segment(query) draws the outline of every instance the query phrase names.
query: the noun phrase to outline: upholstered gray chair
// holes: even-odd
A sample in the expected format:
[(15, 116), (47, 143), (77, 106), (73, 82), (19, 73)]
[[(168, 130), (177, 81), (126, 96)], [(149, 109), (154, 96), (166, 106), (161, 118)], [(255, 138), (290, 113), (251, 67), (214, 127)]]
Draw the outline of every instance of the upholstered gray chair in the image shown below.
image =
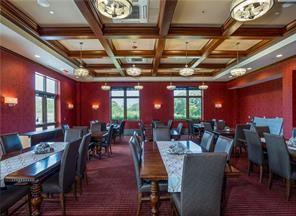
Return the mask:
[(135, 135), (133, 135), (130, 139), (129, 143), (133, 145), (134, 145), (134, 147), (136, 151), (137, 161), (138, 159), (139, 163), (141, 162), (142, 158), (142, 154), (143, 150), (141, 144), (139, 144), (137, 139)]
[(121, 141), (122, 136), (124, 136), (124, 132), (125, 126), (126, 121), (121, 121), (121, 122), (118, 129), (116, 130), (114, 135), (116, 140), (116, 137), (119, 137)]
[(153, 141), (170, 141), (170, 129), (167, 127), (159, 127), (157, 128), (153, 128)]
[(79, 187), (80, 194), (82, 194), (82, 179), (85, 179), (87, 184), (88, 182), (87, 174), (86, 170), (86, 166), (88, 155), (88, 148), (90, 143), (91, 137), (91, 133), (87, 133), (89, 134), (84, 135), (80, 144), (78, 152), (79, 153), (77, 162), (76, 177), (77, 184)]
[(102, 148), (106, 149), (105, 150), (105, 154), (106, 152), (108, 157), (110, 157), (112, 154), (112, 149), (111, 144), (113, 143), (111, 143), (114, 131), (114, 125), (112, 125), (114, 124), (110, 125), (108, 132), (98, 144), (100, 148), (100, 159), (102, 155)]
[(213, 150), (214, 138), (214, 134), (208, 131), (205, 131), (203, 134), (200, 144), (200, 145), (203, 149), (204, 150), (208, 152), (212, 152)]
[[(31, 204), (30, 187), (28, 186), (10, 186), (10, 185), (5, 188), (1, 188), (0, 195), (0, 214), (7, 215), (13, 215), (14, 211), (15, 212), (21, 207), (25, 204), (28, 203), (28, 207), (29, 211), (27, 215), (31, 215)], [(8, 212), (10, 208), (16, 204), (20, 200), (25, 196), (27, 197), (26, 201), (21, 203), (15, 208), (10, 212)]]
[(65, 130), (64, 141), (65, 142), (71, 142), (81, 138), (82, 134), (82, 130), (79, 128), (73, 128)]
[(268, 126), (255, 126), (254, 128), (257, 133), (258, 133), (259, 137), (264, 137), (264, 133), (270, 133), (270, 130)]
[(256, 132), (250, 130), (244, 129), (244, 132), (248, 148), (248, 174), (249, 176), (252, 169), (253, 171), (253, 164), (259, 165), (260, 169), (259, 182), (262, 183), (263, 173), (264, 154), (260, 138)]
[(224, 120), (220, 120), (216, 121), (216, 129), (219, 130), (224, 130), (224, 129), (226, 125)]
[[(138, 193), (137, 200), (138, 205), (137, 210), (137, 216), (140, 215), (141, 208), (143, 200), (144, 201), (150, 201), (150, 197), (148, 196), (144, 197), (144, 194), (149, 194), (151, 190), (151, 183), (149, 182), (144, 182), (140, 177), (140, 169), (141, 161), (138, 159), (136, 145), (135, 145), (132, 143), (130, 143), (129, 146), (131, 151), (134, 167), (135, 174), (137, 186)], [(167, 192), (167, 190), (168, 186), (166, 181), (164, 182), (160, 181), (162, 182), (159, 182), (159, 191), (162, 192)], [(160, 196), (160, 200), (167, 199), (169, 199), (169, 196)]]
[(94, 133), (102, 131), (101, 130), (101, 124), (100, 123), (95, 121), (91, 121), (90, 124), (90, 129), (91, 133)]
[(85, 126), (73, 126), (73, 129), (81, 129), (81, 135), (82, 137), (87, 134), (89, 133), (87, 132), (89, 132), (87, 127)]
[(221, 136), (219, 136), (216, 143), (214, 150), (214, 152), (223, 152), (227, 153), (227, 163), (229, 167), (230, 171), (231, 169), (230, 160), (233, 147), (233, 139), (227, 137)]
[(202, 124), (204, 127), (204, 131), (208, 131), (212, 132), (213, 131), (213, 127), (212, 127), (211, 123), (207, 122), (202, 122)]
[(167, 125), (170, 130), (172, 128), (173, 120), (169, 120)]
[(266, 144), (268, 156), (269, 168), (269, 179), (268, 183), (269, 189), (271, 189), (272, 183), (273, 174), (275, 174), (282, 177), (286, 179), (286, 197), (288, 201), (290, 197), (291, 185), (291, 180), (296, 180), (296, 169), (295, 165), (291, 163), (289, 152), (283, 136), (276, 135), (265, 133), (264, 134)]
[(140, 135), (143, 141), (145, 142), (146, 140), (146, 131), (144, 123), (142, 121), (140, 122), (139, 123), (140, 131)]
[(1, 135), (1, 139), (0, 141), (2, 152), (4, 155), (10, 153), (10, 152), (19, 151), (23, 149), (19, 136), (17, 133), (13, 133), (9, 134)]
[(238, 124), (240, 125), (236, 125), (234, 140), (234, 151), (239, 150), (239, 155), (241, 154), (242, 150), (242, 148), (246, 148), (246, 138), (244, 132), (245, 129), (248, 130), (250, 129), (251, 125), (247, 124)]
[(207, 215), (215, 216), (219, 216), (221, 213), (221, 201), (225, 166), (227, 154), (225, 153), (201, 153), (197, 154), (187, 154), (184, 158), (182, 179), (181, 186), (181, 193), (172, 193), (172, 200), (175, 204), (175, 208), (180, 216), (190, 216), (194, 215), (209, 216)]
[[(75, 182), (76, 170), (78, 155), (78, 150), (82, 139), (78, 139), (78, 140), (71, 142), (68, 143), (65, 148), (63, 154), (61, 161), (60, 169), (59, 172), (54, 174), (43, 182), (42, 187), (42, 192), (48, 195), (51, 194), (59, 194), (59, 200), (61, 204), (63, 215), (65, 215), (66, 211), (65, 206), (65, 202), (66, 202), (64, 194), (70, 192), (71, 188), (74, 184), (74, 194), (76, 199), (76, 189)], [(53, 201), (57, 201), (57, 200), (46, 198), (49, 200)]]
[(183, 126), (183, 123), (179, 122), (181, 123), (178, 123), (178, 125), (176, 129), (172, 129), (170, 133), (172, 138), (176, 139), (177, 140), (181, 138)]

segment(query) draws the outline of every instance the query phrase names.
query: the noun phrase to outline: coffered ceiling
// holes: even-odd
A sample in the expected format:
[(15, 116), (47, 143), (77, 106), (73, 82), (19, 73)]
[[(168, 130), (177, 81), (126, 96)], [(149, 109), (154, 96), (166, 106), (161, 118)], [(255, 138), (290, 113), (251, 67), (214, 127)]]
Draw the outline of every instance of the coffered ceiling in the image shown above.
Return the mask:
[[(135, 5), (140, 4), (144, 5), (147, 14), (146, 21), (133, 20), (128, 22), (116, 22), (101, 15), (96, 9), (92, 0), (48, 0), (50, 7), (46, 8), (38, 5), (36, 0), (8, 0), (1, 2), (1, 15), (37, 39), (43, 44), (56, 52), (74, 65), (79, 66), (80, 50), (80, 42), (83, 42), (82, 61), (85, 67), (89, 69), (92, 78), (121, 77), (127, 77), (126, 69), (134, 64), (142, 69), (142, 77), (175, 77), (179, 76), (178, 72), (187, 62), (195, 71), (193, 77), (216, 77), (223, 73), (236, 64), (237, 49), (240, 60), (244, 60), (293, 34), (296, 34), (296, 4), (285, 4), (277, 2), (270, 12), (256, 20), (244, 23), (238, 22), (230, 18), (230, 8), (231, 0), (138, 0)], [(187, 53), (185, 42), (189, 42)], [(68, 71), (70, 77), (73, 71)]]

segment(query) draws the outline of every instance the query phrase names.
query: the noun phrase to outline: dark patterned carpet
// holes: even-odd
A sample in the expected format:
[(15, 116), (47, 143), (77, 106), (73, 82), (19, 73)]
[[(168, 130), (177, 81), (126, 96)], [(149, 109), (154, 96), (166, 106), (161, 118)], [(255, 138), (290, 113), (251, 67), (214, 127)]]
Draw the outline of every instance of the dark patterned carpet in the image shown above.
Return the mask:
[[(89, 185), (84, 185), (84, 191), (77, 201), (74, 200), (72, 193), (67, 195), (66, 203), (67, 215), (83, 215), (87, 216), (96, 215), (136, 215), (136, 200), (137, 194), (134, 170), (130, 153), (127, 143), (128, 138), (113, 146), (113, 154), (111, 158), (95, 159), (89, 161), (88, 166)], [(237, 179), (229, 179), (227, 185), (227, 202), (224, 215), (228, 216), (245, 215), (255, 216), (274, 215), (292, 215), (296, 216), (296, 188), (292, 189), (291, 201), (286, 201), (285, 196), (285, 187), (281, 179), (275, 179), (272, 190), (268, 190), (267, 185), (267, 174), (262, 185), (258, 183), (258, 173), (254, 173), (249, 178), (246, 174), (247, 166), (246, 156), (244, 155), (239, 159), (233, 158), (231, 163), (242, 171), (242, 176)], [(61, 209), (59, 203), (42, 202), (42, 215), (61, 215)], [(160, 215), (170, 215), (170, 202), (162, 202), (160, 209)], [(143, 203), (141, 215), (150, 215), (150, 202)], [(24, 207), (16, 213), (16, 215), (26, 215), (28, 210)]]

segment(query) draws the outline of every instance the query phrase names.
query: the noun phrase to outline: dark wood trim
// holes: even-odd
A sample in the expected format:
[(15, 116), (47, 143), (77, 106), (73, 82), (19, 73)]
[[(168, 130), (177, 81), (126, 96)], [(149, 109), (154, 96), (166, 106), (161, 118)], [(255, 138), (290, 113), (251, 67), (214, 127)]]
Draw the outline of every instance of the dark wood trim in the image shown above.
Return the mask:
[(57, 40), (76, 39), (96, 39), (96, 38), (92, 30), (88, 27), (39, 27), (39, 29), (38, 31), (41, 38), (45, 40)]

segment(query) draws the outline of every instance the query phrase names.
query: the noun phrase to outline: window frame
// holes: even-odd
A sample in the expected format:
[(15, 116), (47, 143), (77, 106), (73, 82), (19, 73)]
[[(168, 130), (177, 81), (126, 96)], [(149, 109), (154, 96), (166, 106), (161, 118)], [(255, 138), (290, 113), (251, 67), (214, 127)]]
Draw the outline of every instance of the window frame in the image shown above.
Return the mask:
[[(114, 98), (123, 99), (123, 109), (124, 111), (123, 116), (123, 120), (128, 121), (139, 121), (141, 118), (141, 112), (140, 103), (141, 97), (140, 90), (137, 90), (132, 87), (112, 87), (109, 93), (110, 111), (110, 121), (115, 121), (119, 119), (112, 119), (112, 99)], [(127, 119), (127, 99), (134, 99), (132, 98), (140, 100), (139, 101), (139, 119)], [(123, 90), (123, 96), (112, 96), (112, 90), (116, 90), (114, 89)], [(137, 91), (139, 92), (139, 96), (128, 96), (127, 93), (128, 90), (132, 90)]]
[[(190, 105), (190, 98), (200, 98), (201, 104), (201, 114), (200, 119), (204, 118), (203, 117), (203, 91), (199, 89), (196, 87), (190, 87), (186, 86), (188, 87), (176, 87), (176, 89), (174, 90), (173, 91), (173, 95), (174, 113), (173, 111), (174, 120), (178, 120), (180, 121), (185, 120), (192, 119), (194, 118), (190, 118), (189, 103)], [(180, 118), (175, 118), (175, 98), (185, 98), (186, 102), (185, 106), (186, 108), (186, 118), (184, 119)], [(186, 91), (186, 95), (180, 96), (176, 96), (175, 97), (174, 92), (176, 90), (184, 90)], [(190, 90), (197, 90), (201, 92), (200, 96), (190, 96), (189, 93)], [(194, 120), (196, 120), (195, 117)]]
[[(57, 126), (57, 107), (58, 87), (58, 80), (55, 79), (51, 77), (44, 75), (40, 73), (36, 72), (34, 77), (35, 99), (35, 130), (39, 129), (37, 128), (42, 128), (42, 130), (44, 130), (48, 129), (49, 126)], [(39, 124), (36, 123), (36, 97), (38, 96), (42, 98), (42, 118), (43, 122)], [(47, 109), (47, 99), (49, 98), (54, 99), (54, 122), (48, 122), (47, 119), (48, 110)], [(36, 80), (35, 76), (37, 75), (43, 77), (43, 90), (36, 90)], [(53, 80), (55, 83), (55, 93), (47, 92), (47, 79)]]

